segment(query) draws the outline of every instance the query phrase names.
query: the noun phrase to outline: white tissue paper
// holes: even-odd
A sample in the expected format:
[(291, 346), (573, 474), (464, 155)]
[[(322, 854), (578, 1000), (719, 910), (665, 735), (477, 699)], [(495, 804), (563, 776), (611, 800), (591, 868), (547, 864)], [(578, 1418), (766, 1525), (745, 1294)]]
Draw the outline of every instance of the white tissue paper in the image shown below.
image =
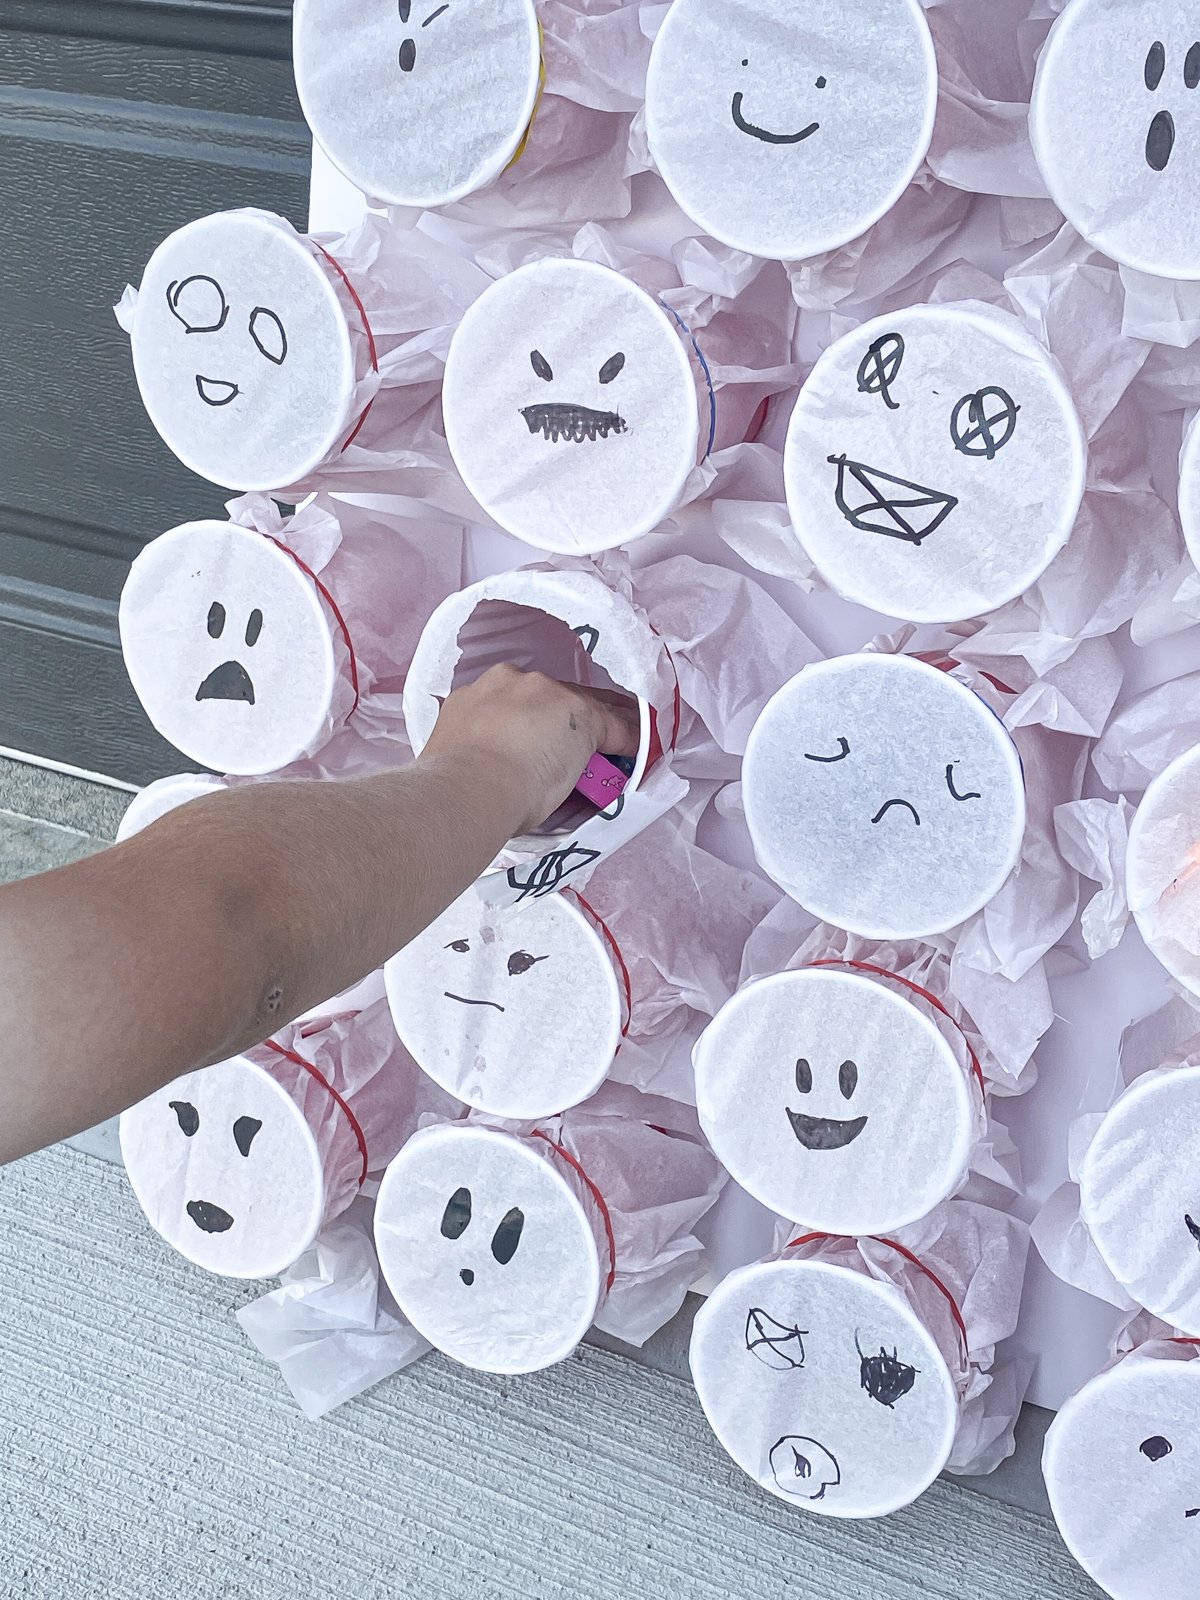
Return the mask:
[(1029, 123), (1038, 164), (1051, 196), (1081, 235), (1123, 265), (1163, 279), (1200, 279), (1200, 225), (1192, 199), (1200, 173), (1196, 93), (1200, 80), (1200, 56), (1194, 9), (1186, 0), (1072, 0), (1053, 27), (1039, 59)]
[(942, 1470), (986, 1473), (1009, 1453), (1023, 1385), (1010, 1367), (993, 1371), (995, 1345), (1015, 1328), (1026, 1249), (1025, 1225), (986, 1207), (957, 1200), (895, 1239), (841, 1239), (802, 1233), (778, 1254), (728, 1275), (696, 1314), (690, 1362), (700, 1402), (720, 1442), (739, 1466), (778, 1499), (820, 1515), (847, 1518), (882, 1516), (916, 1500)]
[(294, 64), (299, 100), (316, 140), (342, 173), (376, 203), (417, 208), (440, 207), (491, 183), (514, 158), (530, 124), (539, 95), (542, 66), (538, 19), (532, 0), (375, 0), (299, 0), (294, 13)]
[(1200, 412), (1191, 418), (1184, 435), (1179, 462), (1179, 517), (1188, 552), (1195, 567), (1200, 570)]
[(913, 657), (880, 653), (849, 655), (807, 667), (775, 694), (756, 723), (746, 750), (742, 785), (747, 824), (760, 866), (809, 912), (827, 922), (876, 939), (919, 937), (948, 930), (979, 910), (1001, 889), (1020, 856), (1025, 828), (1025, 800), (1020, 758), (1006, 729), (985, 701), (947, 674)]
[(397, 1040), (385, 999), (360, 1012), (291, 1024), (271, 1041), (226, 1061), (183, 1076), (123, 1113), (119, 1124), (122, 1155), (134, 1192), (151, 1225), (172, 1247), (205, 1270), (234, 1278), (272, 1277), (292, 1265), (360, 1191), (369, 1171), (386, 1165), (430, 1106), (446, 1107)]
[(1191, 1600), (1196, 1592), (1196, 1534), (1200, 1521), (1200, 1352), (1194, 1342), (1159, 1337), (1139, 1346), (1106, 1367), (1064, 1403), (1047, 1432), (1042, 1459), (1043, 1474), (1056, 1524), (1072, 1556), (1113, 1600)]
[(912, 307), (868, 322), (826, 349), (802, 389), (789, 426), (785, 456), (787, 499), (796, 535), (817, 569), (835, 592), (881, 612), (920, 621), (957, 620), (993, 610), (1022, 592), (1044, 572), (1071, 532), (1083, 493), (1087, 449), (1081, 426), (1058, 366), (1016, 319), (988, 306), (966, 303)]
[(846, 1236), (888, 1231), (923, 1217), (962, 1185), (983, 1118), (983, 1078), (971, 1070), (973, 1047), (937, 1002), (890, 978), (876, 963), (830, 961), (757, 979), (743, 987), (702, 1034), (694, 1052), (697, 1105), (702, 1126), (719, 1159), (738, 1183), (768, 1208), (806, 1227)]
[(134, 560), (121, 597), (119, 620), (125, 663), (135, 690), (155, 728), (188, 757), (220, 772), (265, 774), (314, 756), (348, 723), (364, 738), (403, 738), (400, 691), (423, 617), (460, 582), (462, 529), (434, 526), (410, 533), (403, 522), (318, 498), (287, 519), (265, 495), (230, 501), (231, 522), (190, 522), (151, 541)]
[(674, 0), (654, 42), (646, 85), (646, 135), (652, 159), (682, 209), (711, 236), (753, 254), (778, 259), (810, 258), (855, 240), (895, 205), (917, 172), (931, 142), (937, 95), (937, 74), (932, 38), (917, 0), (819, 0), (798, 10), (793, 0)]
[(1193, 994), (1200, 994), (1200, 745), (1179, 756), (1150, 783), (1130, 823), (1126, 862), (1126, 890), (1130, 909), (1144, 941), (1171, 976)]
[(133, 797), (118, 826), (116, 837), (117, 842), (124, 841), (183, 804), (211, 793), (219, 792), (226, 787), (220, 778), (208, 775), (185, 773), (162, 778), (146, 786)]
[(515, 1373), (537, 1370), (568, 1357), (593, 1322), (616, 1336), (640, 1345), (672, 1316), (703, 1269), (704, 1252), (690, 1230), (714, 1203), (725, 1177), (703, 1144), (643, 1122), (626, 1107), (640, 1098), (626, 1090), (607, 1110), (594, 1102), (544, 1123), (497, 1125), (473, 1115), (466, 1123), (429, 1125), (412, 1137), (385, 1174), (376, 1207), (375, 1236), (383, 1272), (402, 1311), (434, 1346), (462, 1363), (488, 1371)]
[(505, 530), (540, 548), (572, 554), (598, 552), (640, 537), (656, 526), (678, 503), (704, 444), (714, 403), (686, 329), (634, 282), (596, 262), (553, 257), (529, 264), (500, 278), (470, 307), (454, 336), (446, 364), (443, 403), (446, 438), (464, 483), (487, 513)]

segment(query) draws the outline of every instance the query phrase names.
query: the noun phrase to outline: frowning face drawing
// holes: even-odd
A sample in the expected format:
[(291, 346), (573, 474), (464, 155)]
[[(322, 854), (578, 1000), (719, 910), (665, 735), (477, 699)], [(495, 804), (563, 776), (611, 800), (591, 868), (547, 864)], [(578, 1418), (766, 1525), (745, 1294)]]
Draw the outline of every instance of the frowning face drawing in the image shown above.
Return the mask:
[(993, 610), (1034, 583), (1068, 538), (1082, 497), (1086, 454), (1083, 432), (1066, 388), (1048, 354), (1012, 319), (963, 306), (915, 307), (868, 323), (835, 343), (821, 357), (800, 393), (789, 428), (784, 460), (788, 503), (796, 535), (826, 581), (839, 593), (884, 613), (917, 621), (956, 620)]
[(751, 733), (743, 770), (743, 796), (749, 830), (760, 865), (806, 909), (824, 920), (869, 937), (917, 937), (954, 927), (995, 895), (1017, 861), (1024, 829), (1024, 794), (1019, 757), (1001, 723), (981, 700), (938, 669), (908, 657), (866, 654), (842, 657), (805, 669), (770, 700)]
[(454, 337), (446, 369), (443, 405), (448, 442), (465, 483), (486, 511), (506, 530), (540, 548), (583, 554), (609, 548), (646, 534), (672, 509), (697, 458), (700, 410), (687, 346), (667, 312), (632, 282), (606, 267), (571, 259), (549, 259), (519, 269), (496, 282), (468, 311)]

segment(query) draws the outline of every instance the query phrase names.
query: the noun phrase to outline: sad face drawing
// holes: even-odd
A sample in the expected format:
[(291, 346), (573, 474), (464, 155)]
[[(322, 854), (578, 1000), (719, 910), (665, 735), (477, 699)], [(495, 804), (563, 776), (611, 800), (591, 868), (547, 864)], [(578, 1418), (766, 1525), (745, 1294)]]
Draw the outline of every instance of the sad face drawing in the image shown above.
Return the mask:
[(784, 1261), (758, 1263), (729, 1274), (696, 1314), (690, 1356), (693, 1379), (709, 1423), (731, 1458), (771, 1494), (814, 1513), (835, 1517), (881, 1516), (911, 1502), (930, 1484), (947, 1460), (959, 1418), (953, 1379), (936, 1343), (894, 1287), (826, 1262)]
[(794, 0), (673, 0), (652, 50), (646, 97), (647, 138), (655, 164), (683, 210), (715, 238), (753, 254), (776, 259), (803, 259), (837, 247), (859, 236), (890, 209), (913, 178), (931, 142), (936, 91), (934, 51), (922, 10), (913, 0), (821, 0), (798, 7)]
[(316, 254), (280, 219), (246, 210), (202, 218), (169, 236), (156, 250), (144, 272), (133, 322), (132, 349), (136, 376), (148, 414), (170, 449), (193, 470), (217, 484), (244, 491), (283, 488), (309, 473), (350, 432), (354, 369), (346, 316)]
[(452, 340), (442, 397), (447, 439), (463, 480), (485, 510), (507, 531), (540, 548), (579, 555), (611, 548), (646, 534), (672, 510), (698, 457), (699, 407), (688, 348), (665, 310), (633, 283), (605, 266), (572, 259), (548, 259), (516, 270), (492, 285), (467, 312)]
[(1043, 572), (1070, 534), (1082, 498), (1086, 458), (1084, 432), (1053, 360), (1012, 318), (965, 306), (915, 307), (868, 323), (835, 343), (819, 358), (794, 407), (785, 450), (785, 478), (790, 515), (799, 540), (825, 580), (841, 595), (882, 612), (916, 621), (952, 620), (986, 613), (1023, 592)]
[(1092, 244), (1125, 265), (1163, 278), (1200, 279), (1200, 221), (1193, 201), (1200, 172), (1200, 29), (1194, 5), (1178, 0), (1071, 0), (1053, 27), (1039, 59), (1029, 122), (1036, 156), (1050, 195), (1077, 230)]
[(978, 697), (941, 671), (908, 657), (866, 653), (838, 658), (802, 670), (769, 701), (750, 735), (743, 770), (743, 797), (749, 830), (759, 863), (805, 910), (839, 927), (873, 938), (917, 938), (955, 926), (991, 900), (1017, 862), (1024, 830), (1024, 791), (1018, 754), (999, 720)]
[(864, 974), (829, 969), (781, 972), (749, 983), (721, 1008), (694, 1050), (697, 1105), (703, 1127), (719, 1159), (742, 1187), (772, 1210), (812, 1230), (844, 1235), (886, 1233), (924, 1216), (958, 1187), (967, 1168), (973, 1128), (973, 1092), (950, 1043), (914, 1003)]

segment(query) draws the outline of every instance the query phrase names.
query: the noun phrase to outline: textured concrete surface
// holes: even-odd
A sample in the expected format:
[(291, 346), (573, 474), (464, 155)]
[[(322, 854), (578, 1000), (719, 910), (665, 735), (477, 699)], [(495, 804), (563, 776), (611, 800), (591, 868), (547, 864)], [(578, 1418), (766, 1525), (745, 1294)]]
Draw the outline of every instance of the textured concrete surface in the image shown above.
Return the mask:
[(1093, 1600), (1097, 1594), (1043, 1521), (942, 1482), (907, 1512), (874, 1524), (840, 1524), (803, 1516), (759, 1493), (714, 1444), (689, 1385), (593, 1348), (545, 1373), (522, 1379), (486, 1378), (433, 1357), (318, 1424), (306, 1424), (233, 1322), (232, 1310), (255, 1290), (203, 1276), (170, 1252), (145, 1228), (119, 1170), (61, 1149), (0, 1170), (0, 1428), (6, 1459), (0, 1481), (0, 1595), (5, 1600), (295, 1600), (354, 1595), (358, 1600), (631, 1599), (648, 1594), (692, 1600)]
[(131, 798), (129, 791), (0, 756), (0, 809), (29, 818), (40, 819), (103, 841), (115, 838), (117, 826)]

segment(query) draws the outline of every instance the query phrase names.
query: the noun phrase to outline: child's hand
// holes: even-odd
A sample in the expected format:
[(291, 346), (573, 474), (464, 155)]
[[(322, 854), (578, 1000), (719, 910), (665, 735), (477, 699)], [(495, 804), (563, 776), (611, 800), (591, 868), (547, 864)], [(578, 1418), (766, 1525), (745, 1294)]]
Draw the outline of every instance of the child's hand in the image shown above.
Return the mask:
[(421, 759), (467, 752), (486, 758), (498, 789), (518, 785), (513, 797), (521, 818), (516, 833), (526, 832), (543, 822), (570, 795), (594, 752), (635, 757), (639, 740), (639, 719), (635, 699), (611, 692), (566, 685), (537, 672), (524, 672), (510, 665), (493, 666), (472, 685), (455, 690), (445, 701)]

